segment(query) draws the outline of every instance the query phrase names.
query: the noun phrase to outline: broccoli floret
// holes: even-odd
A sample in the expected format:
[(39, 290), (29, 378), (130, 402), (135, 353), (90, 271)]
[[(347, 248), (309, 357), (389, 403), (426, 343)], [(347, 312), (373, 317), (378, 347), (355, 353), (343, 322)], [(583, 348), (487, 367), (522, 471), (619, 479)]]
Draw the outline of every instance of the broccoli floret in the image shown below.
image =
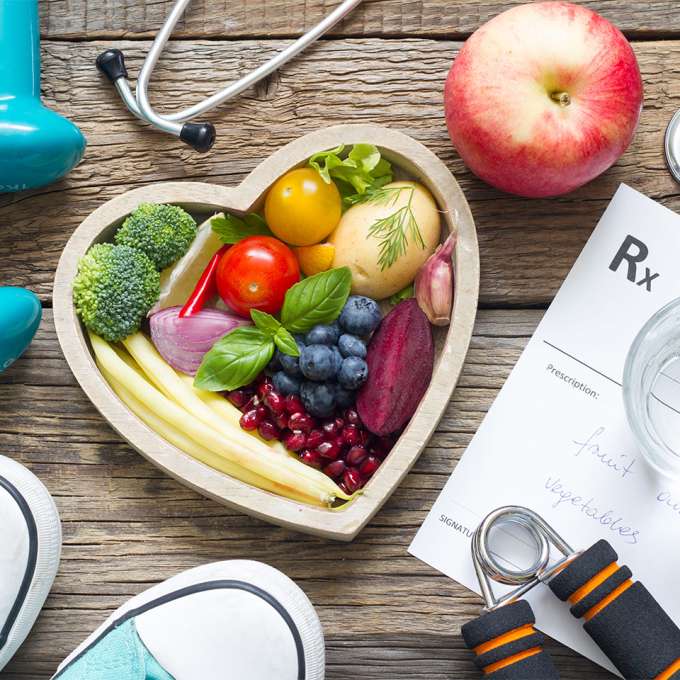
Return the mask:
[(104, 243), (94, 245), (79, 262), (78, 271), (73, 283), (73, 297), (76, 310), (86, 327), (109, 342), (120, 341), (140, 328), (142, 320), (160, 295), (160, 274), (145, 254), (128, 246)]
[(159, 270), (163, 269), (174, 263), (187, 252), (197, 233), (196, 222), (187, 212), (178, 206), (161, 204), (143, 203), (127, 217), (113, 239), (117, 244), (130, 246), (144, 252)]

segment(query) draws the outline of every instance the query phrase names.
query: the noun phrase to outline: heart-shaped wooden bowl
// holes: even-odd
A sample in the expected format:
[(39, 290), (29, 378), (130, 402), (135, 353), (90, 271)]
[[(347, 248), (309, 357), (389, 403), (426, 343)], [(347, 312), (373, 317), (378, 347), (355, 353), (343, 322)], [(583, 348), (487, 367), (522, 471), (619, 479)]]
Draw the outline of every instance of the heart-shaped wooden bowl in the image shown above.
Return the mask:
[[(132, 190), (105, 203), (84, 220), (70, 238), (59, 261), (55, 279), (53, 302), (56, 329), (63, 352), (76, 378), (92, 402), (117, 432), (150, 461), (181, 482), (213, 499), (267, 521), (327, 538), (351, 540), (374, 515), (403, 479), (428, 441), (447, 405), (460, 373), (472, 333), (477, 304), (479, 279), (479, 260), (475, 226), (466, 200), (456, 181), (443, 163), (424, 146), (402, 133), (380, 127), (365, 125), (341, 125), (311, 133), (284, 147), (259, 165), (239, 186), (231, 188), (201, 183), (177, 182), (158, 184)], [(173, 446), (137, 419), (117, 397), (98, 370), (72, 302), (72, 284), (79, 260), (93, 243), (110, 240), (116, 227), (141, 202), (171, 203), (181, 205), (199, 219), (221, 210), (243, 213), (261, 208), (264, 195), (275, 180), (290, 169), (302, 165), (314, 152), (361, 142), (375, 143), (388, 159), (409, 176), (420, 181), (430, 189), (441, 208), (443, 228), (458, 232), (455, 254), (455, 289), (452, 322), (449, 328), (435, 329), (436, 357), (432, 381), (416, 413), (389, 455), (357, 499), (338, 509), (324, 509), (304, 505), (252, 487), (200, 463)]]

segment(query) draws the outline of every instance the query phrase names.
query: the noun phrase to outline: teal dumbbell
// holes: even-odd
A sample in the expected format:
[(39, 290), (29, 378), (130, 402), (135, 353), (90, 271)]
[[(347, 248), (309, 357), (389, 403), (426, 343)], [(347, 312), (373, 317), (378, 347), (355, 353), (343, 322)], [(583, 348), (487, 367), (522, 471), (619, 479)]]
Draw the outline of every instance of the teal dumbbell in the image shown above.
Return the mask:
[(41, 303), (35, 294), (25, 289), (16, 287), (0, 287), (0, 373), (10, 366), (29, 346), (39, 326), (42, 315)]
[(0, 192), (17, 191), (41, 186), (57, 180), (73, 168), (82, 158), (87, 143), (79, 129), (70, 121), (44, 106), (40, 99), (40, 39), (38, 15), (38, 0), (0, 0)]

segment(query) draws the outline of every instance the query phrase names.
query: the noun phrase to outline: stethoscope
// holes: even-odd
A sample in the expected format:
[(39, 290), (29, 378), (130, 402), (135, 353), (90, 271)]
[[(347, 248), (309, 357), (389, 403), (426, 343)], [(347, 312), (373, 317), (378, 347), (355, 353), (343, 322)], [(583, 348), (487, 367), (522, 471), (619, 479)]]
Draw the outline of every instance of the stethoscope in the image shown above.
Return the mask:
[(667, 163), (669, 170), (676, 181), (680, 182), (680, 110), (678, 110), (672, 118), (666, 130), (665, 137), (665, 152)]
[(199, 152), (207, 152), (215, 142), (216, 132), (212, 123), (194, 123), (189, 120), (209, 111), (254, 85), (292, 59), (329, 30), (357, 6), (362, 0), (345, 0), (319, 23), (296, 41), (259, 67), (199, 103), (184, 110), (162, 115), (155, 111), (148, 100), (148, 88), (151, 77), (160, 56), (176, 24), (192, 0), (177, 0), (168, 17), (156, 37), (146, 57), (139, 75), (134, 94), (131, 88), (122, 51), (110, 48), (98, 56), (96, 62), (98, 68), (113, 83), (126, 106), (135, 116), (160, 130), (177, 136)]

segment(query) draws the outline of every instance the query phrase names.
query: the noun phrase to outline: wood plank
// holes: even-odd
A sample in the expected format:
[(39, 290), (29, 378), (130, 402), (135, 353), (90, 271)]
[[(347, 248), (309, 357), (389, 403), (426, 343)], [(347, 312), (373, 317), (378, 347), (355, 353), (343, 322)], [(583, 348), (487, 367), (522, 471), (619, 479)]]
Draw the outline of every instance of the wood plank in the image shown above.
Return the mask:
[[(449, 38), (466, 36), (490, 18), (514, 5), (522, 4), (522, 0), (365, 0), (355, 11), (332, 31), (334, 36), (445, 36)], [(237, 2), (209, 0), (194, 0), (186, 15), (178, 24), (175, 35), (184, 38), (210, 37), (227, 38), (293, 36), (311, 28), (339, 3), (335, 0), (241, 0)], [(113, 3), (102, 0), (47, 0), (41, 4), (41, 32), (48, 38), (109, 38), (152, 37), (163, 23), (175, 0), (140, 2), (136, 0), (123, 0)], [(670, 35), (680, 33), (680, 18), (674, 0), (657, 0), (653, 2), (626, 2), (622, 0), (590, 0), (581, 3), (602, 14), (631, 36)]]
[[(352, 121), (381, 124), (400, 129), (427, 145), (446, 162), (463, 187), (477, 223), (482, 264), (481, 305), (547, 305), (555, 293), (620, 182), (626, 182), (672, 208), (680, 209), (678, 186), (666, 171), (662, 151), (663, 130), (673, 111), (680, 106), (680, 42), (651, 42), (636, 44), (648, 96), (640, 128), (633, 145), (616, 166), (594, 182), (567, 197), (551, 200), (528, 200), (507, 196), (485, 185), (467, 171), (450, 144), (443, 119), (441, 87), (457, 43), (444, 41), (359, 39), (325, 41), (269, 81), (210, 115), (218, 129), (219, 139), (212, 154), (198, 155), (174, 138), (146, 129), (125, 110), (114, 92), (95, 71), (92, 61), (104, 44), (45, 42), (43, 63), (45, 100), (80, 124), (90, 143), (84, 161), (69, 177), (47, 188), (21, 193), (0, 195), (0, 251), (3, 283), (29, 286), (48, 303), (57, 260), (71, 231), (99, 204), (127, 189), (146, 183), (183, 179), (234, 185), (265, 156), (300, 134), (330, 124)], [(230, 79), (281, 45), (279, 41), (175, 43), (160, 67), (154, 88), (156, 102), (166, 106), (186, 105), (213, 91), (213, 84), (202, 77), (210, 67), (218, 81)], [(130, 56), (131, 67), (136, 71), (148, 42), (117, 42)]]
[[(117, 606), (146, 587), (181, 570), (212, 560), (243, 558), (263, 560), (278, 567), (300, 583), (317, 607), (328, 638), (328, 679), (335, 680), (351, 675), (359, 680), (386, 678), (471, 678), (474, 672), (459, 636), (460, 624), (479, 613), (480, 599), (407, 554), (408, 545), (521, 352), (542, 314), (539, 310), (481, 310), (463, 376), (439, 428), (410, 475), (366, 529), (350, 544), (337, 544), (277, 528), (229, 510), (190, 491), (158, 471), (127, 446), (99, 416), (74, 381), (56, 343), (51, 311), (47, 309), (39, 333), (26, 355), (0, 377), (0, 452), (22, 462), (39, 475), (54, 495), (62, 516), (64, 539), (62, 565), (52, 593), (33, 633), (2, 676), (9, 680), (48, 678), (58, 662)], [(607, 675), (560, 645), (553, 646), (563, 678), (603, 678)]]

